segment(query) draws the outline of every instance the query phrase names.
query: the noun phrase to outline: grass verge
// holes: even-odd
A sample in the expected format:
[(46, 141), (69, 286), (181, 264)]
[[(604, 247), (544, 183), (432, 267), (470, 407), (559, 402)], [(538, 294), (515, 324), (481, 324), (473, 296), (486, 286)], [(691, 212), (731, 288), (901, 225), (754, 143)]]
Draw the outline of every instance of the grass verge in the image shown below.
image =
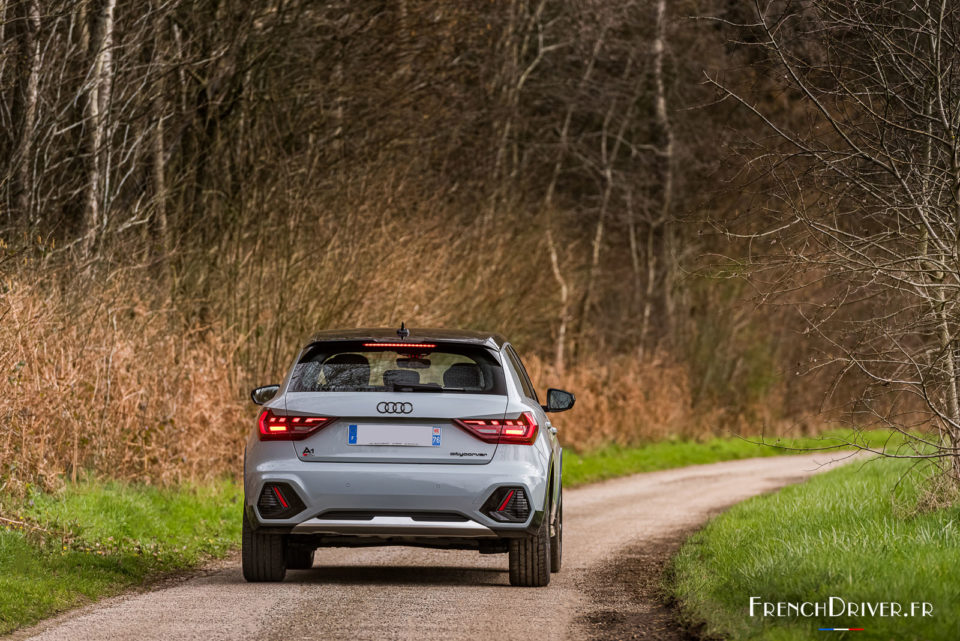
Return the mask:
[[(678, 600), (683, 618), (700, 627), (704, 636), (751, 640), (792, 641), (823, 638), (873, 640), (937, 640), (960, 639), (960, 506), (924, 512), (915, 509), (925, 486), (916, 473), (903, 477), (911, 462), (876, 458), (864, 464), (853, 464), (818, 476), (801, 485), (790, 486), (774, 494), (750, 499), (716, 518), (686, 543), (673, 562), (668, 587)], [(749, 617), (749, 602), (754, 595), (767, 602), (827, 602), (831, 595), (850, 603), (899, 602), (908, 613), (913, 602), (932, 604), (932, 616)], [(819, 632), (819, 628), (864, 628), (855, 632)]]
[(779, 438), (760, 443), (733, 437), (719, 437), (701, 441), (665, 440), (637, 447), (608, 446), (585, 454), (564, 451), (563, 475), (565, 488), (627, 475), (698, 464), (704, 464), (737, 459), (790, 454), (803, 454), (817, 448), (840, 447), (849, 442), (873, 448), (890, 450), (899, 446), (904, 440), (901, 434), (884, 430), (859, 431), (847, 430), (834, 430), (815, 437)]
[[(209, 558), (222, 555), (239, 544), (241, 488), (230, 480), (208, 485), (168, 490), (133, 484), (84, 481), (54, 494), (35, 492), (25, 501), (0, 503), (0, 514), (25, 523), (28, 527), (0, 527), (0, 635), (35, 622), (52, 614), (120, 591), (162, 573), (192, 568)], [(632, 448), (611, 446), (587, 454), (565, 453), (564, 478), (568, 487), (628, 474), (724, 460), (782, 454), (792, 452), (733, 438), (716, 438), (705, 441), (665, 441)], [(849, 431), (822, 438), (780, 440), (778, 444), (785, 447), (825, 447), (842, 442), (836, 439), (850, 437)], [(874, 436), (872, 443), (880, 443), (880, 437)]]
[(212, 484), (168, 490), (128, 484), (87, 482), (71, 485), (58, 494), (35, 493), (26, 500), (4, 505), (2, 512), (25, 525), (18, 526), (5, 521), (6, 529), (0, 529), (0, 635), (30, 624), (55, 613), (118, 592), (158, 574), (191, 568), (212, 557), (223, 555), (240, 540), (241, 489), (233, 482), (224, 481)]

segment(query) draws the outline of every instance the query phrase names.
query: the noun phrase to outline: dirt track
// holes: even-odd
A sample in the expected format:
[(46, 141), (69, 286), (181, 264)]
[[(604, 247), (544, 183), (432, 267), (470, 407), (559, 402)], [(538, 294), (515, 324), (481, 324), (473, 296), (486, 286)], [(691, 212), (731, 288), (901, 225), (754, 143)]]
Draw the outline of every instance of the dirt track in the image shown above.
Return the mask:
[(222, 569), (153, 592), (119, 597), (16, 634), (14, 638), (82, 641), (214, 639), (376, 639), (491, 639), (495, 641), (537, 638), (597, 638), (682, 639), (669, 610), (657, 601), (657, 580), (664, 563), (686, 535), (721, 510), (748, 497), (805, 479), (832, 459), (826, 454), (735, 461), (638, 475), (565, 492), (564, 568), (545, 589), (521, 589), (508, 586), (506, 556), (407, 548), (319, 549), (313, 570), (289, 572), (283, 584), (246, 584), (235, 562)]

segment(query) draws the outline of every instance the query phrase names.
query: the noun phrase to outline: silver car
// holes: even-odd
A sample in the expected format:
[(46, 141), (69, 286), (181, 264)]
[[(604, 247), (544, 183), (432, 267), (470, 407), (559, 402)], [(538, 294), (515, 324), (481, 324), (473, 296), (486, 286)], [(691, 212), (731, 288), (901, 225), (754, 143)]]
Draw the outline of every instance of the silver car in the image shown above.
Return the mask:
[(404, 328), (399, 329), (366, 329), (319, 332), (299, 353), (282, 384), (259, 387), (250, 396), (264, 407), (245, 447), (242, 570), (247, 581), (281, 581), (287, 569), (310, 569), (316, 548), (393, 545), (476, 550), (483, 554), (508, 553), (510, 583), (519, 586), (545, 586), (562, 564), (562, 449), (547, 414), (572, 408), (574, 394), (550, 388), (543, 406), (514, 348), (503, 337), (490, 333)]

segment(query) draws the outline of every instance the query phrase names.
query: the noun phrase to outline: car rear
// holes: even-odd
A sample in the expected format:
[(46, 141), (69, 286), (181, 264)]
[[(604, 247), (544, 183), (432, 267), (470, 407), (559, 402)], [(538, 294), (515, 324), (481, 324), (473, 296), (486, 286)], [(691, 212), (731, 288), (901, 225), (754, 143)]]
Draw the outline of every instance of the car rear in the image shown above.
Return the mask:
[[(282, 541), (265, 554), (284, 567), (309, 566), (314, 548), (329, 546), (403, 545), (507, 552), (513, 539), (523, 539), (542, 529), (552, 457), (541, 436), (541, 418), (519, 401), (496, 345), (477, 341), (437, 340), (433, 341), (360, 340), (316, 340), (302, 351), (276, 396), (265, 404), (245, 452), (245, 541), (254, 549), (253, 536)], [(282, 569), (264, 570), (272, 562), (250, 559), (249, 578), (268, 581), (283, 577)]]

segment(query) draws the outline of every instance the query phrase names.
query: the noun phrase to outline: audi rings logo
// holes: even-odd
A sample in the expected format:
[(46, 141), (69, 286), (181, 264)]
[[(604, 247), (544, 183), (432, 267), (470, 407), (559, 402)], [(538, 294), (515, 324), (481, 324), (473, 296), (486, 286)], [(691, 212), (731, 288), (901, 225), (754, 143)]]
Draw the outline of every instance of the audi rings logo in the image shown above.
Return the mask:
[(377, 406), (377, 411), (382, 414), (390, 413), (397, 414), (410, 414), (413, 410), (413, 405), (409, 402), (380, 402)]

